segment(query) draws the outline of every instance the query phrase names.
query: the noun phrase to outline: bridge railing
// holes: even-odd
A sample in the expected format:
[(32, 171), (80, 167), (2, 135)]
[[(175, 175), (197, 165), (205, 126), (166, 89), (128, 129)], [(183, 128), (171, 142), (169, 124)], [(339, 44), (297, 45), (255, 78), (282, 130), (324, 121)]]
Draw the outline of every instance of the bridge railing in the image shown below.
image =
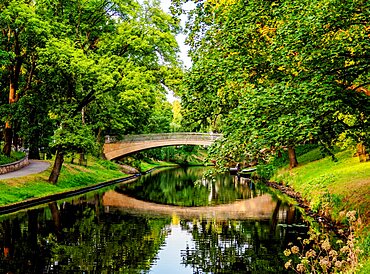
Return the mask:
[(212, 133), (200, 133), (178, 132), (176, 133), (170, 133), (148, 134), (129, 135), (119, 136), (121, 137), (115, 136), (108, 136), (110, 135), (105, 136), (105, 143), (126, 142), (126, 143), (131, 142), (149, 141), (172, 140), (190, 140), (209, 141), (213, 141), (222, 137), (222, 134)]

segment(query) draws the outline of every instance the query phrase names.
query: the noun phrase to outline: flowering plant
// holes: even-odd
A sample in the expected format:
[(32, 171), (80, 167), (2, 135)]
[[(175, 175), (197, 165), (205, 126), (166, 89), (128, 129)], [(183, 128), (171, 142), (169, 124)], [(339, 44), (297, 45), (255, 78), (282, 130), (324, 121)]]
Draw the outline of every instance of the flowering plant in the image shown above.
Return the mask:
[(306, 239), (298, 238), (301, 244), (301, 248), (290, 243), (289, 248), (284, 251), (284, 255), (289, 259), (285, 264), (285, 268), (294, 270), (297, 273), (335, 273), (340, 272), (346, 269), (354, 269), (358, 263), (358, 255), (360, 254), (361, 250), (356, 247), (355, 229), (361, 224), (360, 218), (356, 218), (356, 211), (350, 211), (346, 214), (349, 224), (349, 233), (347, 237), (344, 236), (344, 231), (341, 230), (337, 232), (342, 236), (346, 238), (346, 240), (337, 240), (333, 246), (331, 243), (329, 235), (325, 233), (319, 234), (310, 229), (308, 233), (309, 237)]

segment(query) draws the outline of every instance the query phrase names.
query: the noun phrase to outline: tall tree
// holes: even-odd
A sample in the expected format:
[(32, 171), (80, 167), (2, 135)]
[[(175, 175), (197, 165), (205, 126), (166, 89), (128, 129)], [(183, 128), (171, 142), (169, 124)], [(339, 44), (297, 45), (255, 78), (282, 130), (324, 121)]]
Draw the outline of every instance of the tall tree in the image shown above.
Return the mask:
[[(288, 147), (291, 168), (297, 165), (294, 149), (295, 145), (307, 142), (319, 142), (328, 150), (346, 129), (360, 138), (367, 131), (368, 99), (364, 94), (354, 91), (358, 87), (367, 86), (366, 81), (358, 82), (366, 77), (369, 66), (361, 53), (368, 52), (368, 43), (362, 42), (368, 40), (366, 14), (360, 7), (364, 1), (343, 1), (343, 5), (336, 5), (336, 1), (247, 1), (199, 1), (191, 19), (193, 26), (189, 35), (189, 43), (192, 47), (193, 68), (190, 72), (184, 89), (185, 113), (202, 109), (205, 100), (209, 100), (204, 108), (203, 116), (207, 118), (207, 112), (212, 114), (218, 111), (217, 104), (224, 98), (237, 98), (228, 102), (221, 108), (225, 111), (222, 122), (225, 137), (220, 147), (222, 157), (233, 158), (240, 152), (240, 158), (253, 158), (261, 156), (261, 150), (275, 151)], [(356, 38), (355, 44), (349, 42), (351, 38), (339, 40), (343, 33), (353, 33)], [(352, 117), (355, 123), (348, 125), (348, 117)], [(341, 13), (345, 13), (345, 20), (338, 18)], [(352, 56), (351, 62), (344, 59)], [(203, 72), (207, 77), (198, 76)], [(352, 68), (352, 62), (358, 63)]]
[[(177, 67), (176, 55), (177, 45), (174, 37), (177, 22), (171, 17), (160, 10), (158, 2), (146, 3), (142, 8), (136, 4), (134, 11), (128, 8), (131, 2), (117, 1), (87, 1), (79, 6), (75, 15), (73, 8), (64, 10), (71, 13), (66, 24), (66, 29), (76, 29), (76, 35), (72, 32), (65, 38), (60, 37), (50, 40), (45, 49), (40, 49), (40, 61), (43, 78), (47, 80), (44, 87), (49, 91), (55, 105), (52, 112), (56, 119), (59, 126), (55, 140), (53, 144), (56, 149), (56, 159), (49, 181), (53, 183), (57, 181), (65, 152), (73, 150), (79, 152), (93, 148), (90, 136), (87, 132), (93, 128), (94, 117), (99, 111), (93, 110), (88, 104), (96, 99), (99, 103), (116, 102), (109, 108), (109, 112), (118, 112), (123, 114), (117, 115), (105, 112), (110, 116), (121, 120), (114, 123), (124, 132), (135, 132), (147, 123), (153, 112), (153, 106), (163, 98), (164, 89), (161, 84), (165, 82), (166, 74), (162, 72)], [(95, 127), (96, 132), (101, 136), (102, 123), (100, 129)], [(63, 12), (61, 17), (66, 20)]]
[[(31, 84), (35, 69), (36, 61), (35, 48), (45, 43), (45, 39), (49, 30), (48, 24), (37, 15), (35, 11), (35, 3), (32, 1), (26, 1), (20, 0), (18, 1), (9, 1), (3, 2), (0, 6), (1, 11), (0, 16), (0, 27), (2, 34), (0, 41), (0, 48), (3, 58), (2, 75), (9, 88), (7, 89), (9, 106), (15, 104), (24, 93), (31, 88)], [(14, 112), (14, 107), (9, 107), (5, 112), (6, 120), (4, 134), (5, 144), (3, 149), (3, 153), (8, 156), (10, 155), (13, 135), (13, 129), (15, 122), (13, 118)]]

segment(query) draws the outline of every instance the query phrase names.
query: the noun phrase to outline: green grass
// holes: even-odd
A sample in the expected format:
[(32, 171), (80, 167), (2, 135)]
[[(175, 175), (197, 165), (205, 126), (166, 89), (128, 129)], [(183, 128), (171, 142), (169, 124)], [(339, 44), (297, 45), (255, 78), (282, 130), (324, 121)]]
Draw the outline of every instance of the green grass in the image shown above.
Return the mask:
[(58, 183), (55, 185), (50, 184), (47, 180), (51, 170), (51, 167), (47, 170), (41, 173), (18, 178), (4, 180), (0, 180), (0, 193), (3, 193), (0, 197), (0, 205), (4, 205), (19, 202), (27, 199), (47, 196), (52, 194), (59, 193), (80, 188), (113, 179), (125, 177), (128, 176), (120, 171), (118, 165), (108, 161), (89, 158), (87, 167), (67, 163), (63, 165)]
[(10, 157), (8, 157), (0, 153), (0, 165), (3, 165), (18, 161), (25, 157), (26, 154), (23, 152), (16, 151), (12, 151)]
[(170, 162), (160, 161), (152, 161), (148, 160), (146, 161), (141, 161), (139, 165), (140, 171), (143, 172), (147, 171), (153, 168), (163, 166), (178, 166), (175, 164)]
[[(0, 206), (14, 203), (26, 200), (31, 198), (44, 197), (53, 194), (60, 193), (96, 184), (113, 179), (121, 178), (129, 175), (120, 171), (120, 166), (113, 162), (89, 157), (87, 162), (87, 166), (82, 166), (75, 164), (70, 164), (70, 159), (67, 158), (63, 165), (57, 185), (53, 185), (47, 181), (51, 171), (51, 167), (47, 170), (41, 173), (13, 179), (0, 180), (0, 193), (3, 193), (0, 197)], [(159, 162), (154, 161), (148, 162), (140, 161), (140, 167), (143, 172), (158, 166), (176, 166), (175, 164), (161, 161)], [(52, 161), (50, 161), (52, 167)]]
[[(319, 160), (315, 160), (317, 155), (314, 150), (309, 152), (305, 155), (302, 155), (303, 161), (299, 158), (300, 166), (292, 170), (285, 168), (281, 169), (272, 179), (273, 180), (284, 183), (291, 186), (297, 191), (301, 193), (306, 199), (310, 201), (313, 209), (321, 209), (324, 207), (329, 207), (334, 218), (338, 217), (338, 213), (343, 210), (358, 210), (363, 216), (369, 216), (370, 188), (370, 162), (364, 163), (360, 163), (357, 157), (352, 157), (352, 151), (347, 150), (336, 154), (338, 161), (334, 162), (329, 156)], [(310, 162), (310, 157), (314, 160)]]
[(360, 163), (358, 158), (353, 156), (353, 150), (340, 151), (335, 154), (337, 161), (333, 161), (331, 157), (326, 157), (321, 159), (319, 149), (313, 149), (298, 157), (299, 167), (290, 170), (286, 167), (280, 169), (271, 179), (271, 180), (283, 183), (292, 187), (297, 191), (301, 193), (303, 197), (309, 201), (311, 208), (315, 211), (320, 211), (331, 216), (335, 220), (339, 222), (344, 222), (341, 211), (357, 210), (362, 220), (362, 227), (357, 233), (360, 247), (364, 252), (361, 262), (362, 268), (360, 268), (359, 273), (370, 273), (370, 261), (369, 257), (370, 247), (370, 162)]

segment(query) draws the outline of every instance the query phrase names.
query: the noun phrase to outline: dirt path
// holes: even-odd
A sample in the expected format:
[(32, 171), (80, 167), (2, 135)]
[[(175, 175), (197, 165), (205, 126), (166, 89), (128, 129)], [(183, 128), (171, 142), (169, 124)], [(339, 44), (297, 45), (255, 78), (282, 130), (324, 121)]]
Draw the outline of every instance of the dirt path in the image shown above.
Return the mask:
[(4, 174), (1, 174), (0, 176), (0, 180), (9, 179), (14, 178), (21, 177), (42, 172), (49, 168), (50, 164), (49, 162), (33, 160), (30, 160), (30, 164), (27, 166), (19, 170)]

